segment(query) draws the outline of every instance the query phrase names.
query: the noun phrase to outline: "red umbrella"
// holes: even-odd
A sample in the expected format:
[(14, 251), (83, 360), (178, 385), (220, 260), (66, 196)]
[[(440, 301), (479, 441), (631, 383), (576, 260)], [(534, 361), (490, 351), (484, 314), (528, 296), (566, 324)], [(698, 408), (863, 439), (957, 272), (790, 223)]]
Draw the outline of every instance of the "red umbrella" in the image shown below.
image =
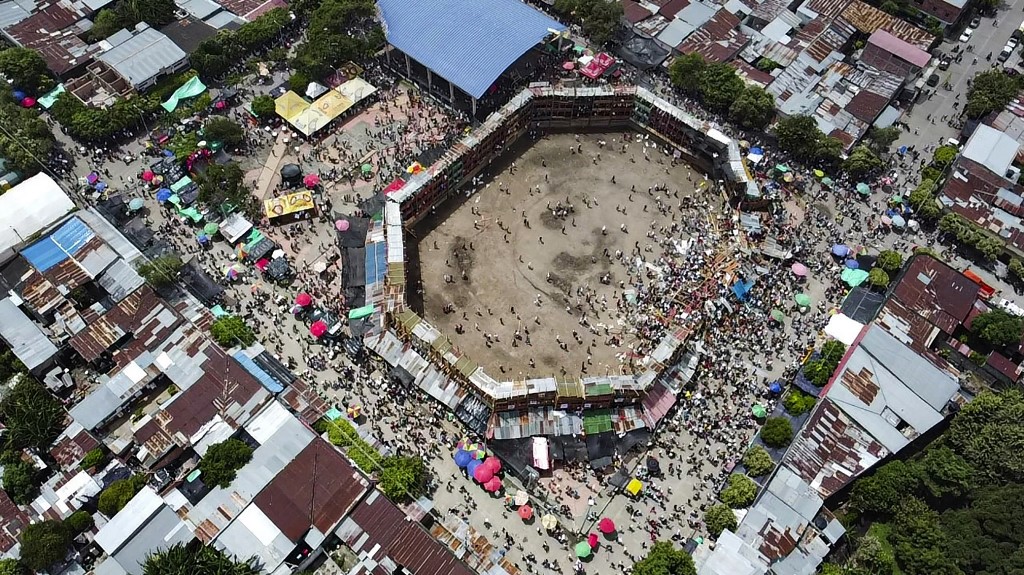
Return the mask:
[(320, 183), (320, 177), (316, 174), (310, 173), (305, 176), (304, 181), (304, 185), (310, 188), (314, 187)]
[(527, 505), (522, 505), (524, 506), (519, 507), (518, 512), (519, 516), (525, 521), (527, 521), (533, 517), (534, 512), (531, 506)]
[(496, 477), (492, 477), (490, 481), (484, 484), (484, 489), (489, 492), (496, 492), (501, 489), (502, 485), (500, 478)]
[(602, 533), (606, 534), (610, 534), (615, 532), (616, 528), (614, 523), (611, 519), (606, 517), (601, 519), (598, 524), (598, 528)]
[(502, 466), (501, 461), (496, 457), (491, 456), (487, 458), (483, 463), (490, 468), (493, 474), (497, 474), (501, 470)]
[(269, 265), (269, 260), (262, 258), (255, 263), (255, 267), (261, 271), (265, 271)]
[(599, 542), (597, 534), (592, 533), (588, 535), (587, 542), (592, 549), (596, 549)]
[(474, 477), (478, 482), (482, 483), (486, 483), (491, 480), (494, 476), (494, 474), (490, 467), (485, 464), (481, 464), (474, 471)]
[(21, 105), (26, 108), (30, 108), (35, 106), (38, 101), (34, 98), (30, 97), (26, 97), (21, 101)]
[(311, 296), (307, 293), (299, 293), (296, 298), (295, 303), (300, 306), (305, 307), (310, 305), (313, 301)]
[(318, 338), (323, 336), (327, 332), (328, 328), (327, 324), (320, 319), (312, 324), (310, 328), (310, 332), (313, 336)]
[(147, 182), (149, 182), (153, 180), (155, 176), (154, 172), (150, 170), (145, 170), (142, 174), (142, 179)]

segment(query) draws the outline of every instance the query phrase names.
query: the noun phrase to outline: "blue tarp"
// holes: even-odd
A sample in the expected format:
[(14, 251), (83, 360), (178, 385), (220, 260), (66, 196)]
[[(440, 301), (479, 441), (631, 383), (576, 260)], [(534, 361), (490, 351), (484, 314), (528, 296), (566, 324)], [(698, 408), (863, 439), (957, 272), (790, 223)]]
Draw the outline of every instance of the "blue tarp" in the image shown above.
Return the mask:
[(78, 218), (74, 217), (52, 233), (41, 240), (23, 250), (22, 255), (38, 272), (44, 272), (68, 259), (75, 254), (95, 235), (91, 229)]
[(257, 379), (266, 389), (272, 393), (278, 393), (283, 391), (284, 387), (270, 376), (271, 375), (258, 366), (251, 358), (242, 351), (237, 351), (233, 356), (243, 368)]
[(376, 242), (366, 246), (365, 254), (365, 281), (366, 285), (370, 285), (379, 282), (383, 280), (387, 270), (386, 253), (386, 242)]
[(479, 98), (485, 94), (499, 76), (519, 58), (549, 34), (549, 29), (561, 31), (566, 27), (519, 0), (377, 0), (389, 43), (473, 97)]
[(746, 300), (750, 290), (754, 284), (753, 280), (745, 282), (739, 279), (732, 287), (732, 291), (741, 302)]

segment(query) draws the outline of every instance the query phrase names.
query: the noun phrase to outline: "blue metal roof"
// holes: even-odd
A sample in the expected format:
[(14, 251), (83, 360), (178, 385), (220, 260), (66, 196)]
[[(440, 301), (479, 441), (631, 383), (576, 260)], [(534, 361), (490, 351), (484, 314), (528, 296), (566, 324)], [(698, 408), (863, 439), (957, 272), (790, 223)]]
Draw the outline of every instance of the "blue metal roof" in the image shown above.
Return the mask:
[(245, 352), (240, 350), (233, 355), (234, 359), (248, 372), (260, 382), (266, 389), (272, 393), (279, 393), (285, 388), (268, 373), (255, 363)]
[(23, 250), (22, 255), (35, 269), (41, 273), (61, 263), (76, 254), (95, 234), (86, 224), (75, 216), (49, 235)]
[(376, 242), (367, 246), (365, 253), (365, 285), (371, 285), (383, 281), (387, 271), (387, 263), (386, 242)]
[(561, 31), (565, 29), (562, 24), (518, 0), (377, 0), (389, 43), (474, 97), (482, 97), (498, 77), (522, 55), (548, 35), (550, 29)]

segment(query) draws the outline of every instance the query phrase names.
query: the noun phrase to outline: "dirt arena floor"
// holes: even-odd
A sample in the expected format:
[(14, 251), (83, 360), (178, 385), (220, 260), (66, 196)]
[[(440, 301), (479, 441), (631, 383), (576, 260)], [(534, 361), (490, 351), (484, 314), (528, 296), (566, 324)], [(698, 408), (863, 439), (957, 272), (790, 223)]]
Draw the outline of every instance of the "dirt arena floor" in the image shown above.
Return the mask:
[[(486, 174), (470, 197), (449, 201), (413, 230), (413, 239), (421, 238), (409, 257), (422, 284), (422, 301), (413, 296), (413, 306), (451, 338), (454, 344), (498, 378), (516, 379), (564, 374), (575, 377), (622, 373), (620, 362), (631, 340), (630, 329), (618, 315), (616, 301), (633, 280), (613, 257), (617, 249), (629, 254), (637, 242), (644, 248), (648, 231), (672, 222), (655, 208), (659, 199), (673, 204), (696, 191), (704, 176), (681, 162), (676, 165), (651, 142), (628, 142), (623, 154), (622, 133), (581, 135), (555, 134), (534, 142), (525, 138)], [(607, 302), (602, 311), (587, 314), (593, 332), (579, 323), (585, 306), (577, 308), (577, 289), (593, 289), (592, 300)], [(669, 193), (649, 192), (650, 186), (665, 185)], [(566, 213), (556, 216), (559, 204)]]

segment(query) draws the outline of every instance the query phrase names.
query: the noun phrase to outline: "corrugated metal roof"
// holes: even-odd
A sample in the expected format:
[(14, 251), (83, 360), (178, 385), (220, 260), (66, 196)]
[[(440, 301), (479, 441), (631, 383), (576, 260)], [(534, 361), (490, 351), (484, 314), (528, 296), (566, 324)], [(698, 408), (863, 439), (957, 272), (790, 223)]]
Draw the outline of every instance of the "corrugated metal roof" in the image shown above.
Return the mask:
[(0, 196), (0, 262), (13, 253), (8, 251), (23, 243), (29, 238), (61, 219), (76, 206), (54, 180), (45, 174), (40, 173), (15, 186)]
[(134, 87), (144, 85), (155, 77), (175, 69), (179, 64), (187, 59), (187, 54), (165, 35), (158, 31), (147, 26), (140, 30), (136, 29), (136, 33), (130, 38), (99, 55), (97, 59), (107, 64), (121, 75)]
[(907, 42), (883, 30), (876, 30), (868, 39), (868, 43), (876, 46), (920, 68), (926, 67), (930, 59), (930, 55), (922, 49)]
[(967, 142), (962, 151), (961, 155), (982, 165), (996, 175), (1004, 176), (1016, 157), (1020, 144), (1011, 137), (1002, 132), (984, 124), (980, 124), (976, 129)]
[(546, 37), (550, 30), (563, 31), (564, 26), (541, 12), (517, 0), (492, 0), (485, 2), (470, 0), (423, 0), (416, 2), (405, 0), (379, 0), (378, 5), (388, 42), (475, 98), (482, 97), (498, 77), (521, 56)]
[(0, 303), (0, 335), (18, 358), (28, 369), (32, 370), (44, 364), (58, 352), (57, 348), (36, 324), (27, 316), (8, 298), (4, 298)]

